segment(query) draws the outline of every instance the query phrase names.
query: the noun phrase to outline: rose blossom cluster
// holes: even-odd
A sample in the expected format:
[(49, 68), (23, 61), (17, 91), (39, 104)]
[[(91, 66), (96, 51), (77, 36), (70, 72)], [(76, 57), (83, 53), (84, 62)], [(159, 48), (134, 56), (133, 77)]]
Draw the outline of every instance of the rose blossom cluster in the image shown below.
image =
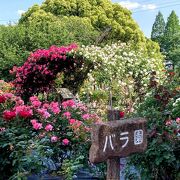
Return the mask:
[(37, 133), (39, 138), (42, 138), (46, 136), (50, 139), (50, 142), (55, 143), (59, 143), (65, 146), (70, 144), (71, 140), (66, 137), (66, 131), (68, 132), (70, 131), (77, 139), (83, 134), (88, 132), (92, 129), (89, 126), (91, 122), (96, 123), (102, 122), (96, 114), (92, 114), (88, 113), (86, 106), (81, 103), (77, 103), (73, 100), (64, 101), (61, 105), (57, 102), (41, 102), (37, 96), (33, 96), (29, 98), (29, 103), (25, 104), (21, 98), (10, 93), (5, 93), (0, 96), (1, 100), (1, 104), (5, 107), (8, 103), (12, 103), (13, 106), (10, 108), (5, 108), (2, 115), (3, 119), (7, 122), (11, 121), (14, 122), (16, 121), (16, 117), (19, 119), (26, 120), (26, 122), (29, 122), (30, 127)]
[(18, 117), (23, 118), (30, 118), (33, 114), (33, 112), (30, 106), (26, 105), (24, 105), (24, 101), (19, 97), (18, 97), (11, 93), (5, 93), (0, 96), (4, 98), (0, 98), (5, 100), (1, 101), (1, 103), (7, 103), (5, 102), (11, 103), (15, 103), (15, 105), (10, 109), (8, 109), (4, 110), (2, 114), (3, 114), (3, 118), (8, 121), (13, 119), (18, 116)]
[[(16, 88), (16, 90), (19, 95), (23, 95), (30, 96), (34, 93), (40, 92), (47, 91), (49, 90), (58, 72), (62, 70), (64, 68), (62, 67), (67, 67), (68, 65), (72, 67), (74, 63), (74, 59), (72, 58), (71, 60), (67, 59), (67, 54), (73, 50), (77, 50), (77, 46), (76, 44), (72, 44), (70, 45), (65, 47), (65, 46), (60, 47), (52, 46), (48, 49), (40, 49), (31, 54), (23, 65), (23, 66), (16, 68), (12, 71), (16, 73), (16, 78), (13, 83)], [(35, 100), (34, 104), (38, 106), (37, 102)]]

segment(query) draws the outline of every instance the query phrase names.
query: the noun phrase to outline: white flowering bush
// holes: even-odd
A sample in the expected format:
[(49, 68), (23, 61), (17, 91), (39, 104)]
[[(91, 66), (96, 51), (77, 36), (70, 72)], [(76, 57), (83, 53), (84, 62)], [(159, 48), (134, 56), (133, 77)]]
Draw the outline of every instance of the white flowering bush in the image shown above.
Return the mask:
[(159, 54), (156, 58), (152, 49), (152, 54), (147, 54), (142, 48), (136, 49), (130, 44), (118, 42), (104, 47), (93, 46), (82, 46), (79, 53), (84, 55), (84, 57), (93, 61), (94, 65), (94, 69), (90, 71), (88, 75), (88, 79), (82, 88), (82, 95), (89, 95), (90, 102), (99, 106), (103, 101), (106, 106), (109, 96), (108, 98), (108, 93), (112, 90), (113, 98), (113, 106), (123, 109), (125, 108), (127, 112), (133, 111), (133, 107), (135, 103), (142, 99), (143, 95), (146, 94), (150, 78), (151, 72), (156, 72), (156, 77), (159, 77), (159, 81), (162, 76), (164, 67), (163, 64), (163, 57)]

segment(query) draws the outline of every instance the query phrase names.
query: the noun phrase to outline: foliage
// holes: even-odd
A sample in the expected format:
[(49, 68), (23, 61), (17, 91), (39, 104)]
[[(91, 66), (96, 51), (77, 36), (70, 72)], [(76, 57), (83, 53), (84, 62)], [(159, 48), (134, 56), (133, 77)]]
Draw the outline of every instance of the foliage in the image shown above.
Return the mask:
[(151, 38), (152, 40), (157, 42), (161, 43), (163, 36), (164, 36), (165, 24), (164, 18), (161, 12), (159, 11), (157, 16), (156, 17), (155, 21), (152, 27)]
[(66, 179), (68, 180), (72, 180), (73, 175), (77, 172), (77, 170), (83, 167), (84, 166), (83, 163), (84, 157), (85, 156), (81, 155), (77, 157), (76, 158), (76, 159), (73, 158), (65, 160), (62, 165), (62, 170), (58, 173), (65, 175)]
[(35, 20), (41, 21), (43, 19), (49, 19), (56, 18), (61, 19), (65, 17), (81, 17), (78, 19), (87, 19), (95, 29), (103, 33), (106, 29), (111, 28), (111, 32), (107, 35), (109, 40), (116, 39), (121, 40), (126, 42), (130, 40), (135, 40), (136, 42), (141, 41), (145, 38), (135, 22), (131, 17), (131, 12), (126, 9), (121, 7), (119, 4), (110, 2), (109, 0), (77, 0), (79, 1), (71, 0), (66, 1), (54, 0), (47, 0), (40, 6), (35, 5), (31, 8), (25, 13), (21, 16), (20, 23), (31, 22)]
[(84, 60), (83, 56), (79, 56), (76, 52), (77, 46), (76, 44), (72, 44), (66, 47), (62, 46), (62, 47), (51, 46), (48, 50), (40, 49), (31, 54), (28, 58), (24, 65), (14, 70), (16, 74), (16, 78), (13, 82), (16, 88), (17, 94), (22, 96), (27, 99), (31, 96), (36, 93), (44, 92), (48, 92), (52, 87), (53, 83), (56, 78), (57, 74), (62, 73), (64, 78), (62, 86), (68, 88), (74, 92), (77, 92), (78, 88), (83, 82), (86, 77), (89, 70), (92, 65), (90, 62)]
[[(1, 168), (1, 175), (6, 179), (11, 176), (16, 179), (18, 177), (24, 177), (31, 173), (39, 173), (43, 170), (47, 170), (46, 161), (50, 160), (54, 162), (55, 170), (60, 169), (64, 159), (71, 158), (71, 156), (77, 157), (81, 154), (87, 154), (90, 140), (90, 127), (91, 123), (98, 123), (101, 121), (96, 114), (89, 114), (86, 107), (80, 103), (75, 103), (73, 100), (65, 101), (61, 105), (57, 102), (42, 102), (36, 96), (30, 97), (30, 104), (24, 104), (24, 101), (20, 98), (11, 93), (2, 93), (0, 96), (0, 148), (1, 156), (0, 161), (2, 165)], [(87, 163), (87, 157), (85, 157), (83, 164)]]
[(87, 19), (81, 19), (74, 17), (68, 18), (64, 17), (63, 19), (59, 20), (56, 19), (52, 21), (34, 21), (30, 24), (24, 24), (12, 26), (0, 26), (0, 63), (1, 61), (0, 72), (1, 78), (4, 78), (4, 80), (11, 80), (12, 76), (9, 75), (9, 71), (14, 65), (18, 66), (22, 65), (29, 55), (32, 52), (38, 49), (45, 49), (49, 48), (53, 44), (58, 46), (67, 45), (73, 42), (80, 44), (88, 44), (93, 43), (97, 35), (97, 31), (93, 30), (93, 28)]
[[(180, 28), (179, 19), (175, 12), (176, 11), (172, 11), (167, 20), (167, 21), (164, 33), (164, 38), (163, 43), (162, 45), (165, 52), (169, 52), (172, 48), (173, 50), (175, 45), (176, 47), (176, 43), (177, 45), (178, 43), (174, 37), (180, 36)], [(169, 42), (170, 40), (170, 44)]]
[(23, 37), (25, 36), (25, 32), (23, 27), (19, 26), (20, 27), (10, 26), (6, 27), (4, 26), (0, 26), (0, 65), (1, 63), (0, 70), (0, 74), (1, 78), (6, 77), (4, 80), (5, 80), (10, 78), (9, 74), (9, 70), (15, 65), (20, 65), (29, 53), (27, 49), (24, 48), (24, 41)]
[(180, 29), (179, 19), (175, 12), (176, 11), (172, 11), (167, 20), (167, 21), (164, 34), (166, 38), (171, 37), (175, 34), (179, 33)]
[(145, 101), (138, 106), (137, 111), (137, 116), (141, 116), (147, 118), (148, 132), (148, 146), (146, 151), (142, 154), (133, 155), (130, 162), (137, 167), (143, 179), (151, 180), (152, 179), (167, 179), (174, 180), (179, 178), (179, 168), (180, 161), (178, 153), (179, 149), (179, 137), (180, 133), (179, 129), (180, 125), (180, 108), (179, 104), (180, 92), (178, 87), (176, 81), (177, 76), (172, 72), (167, 72), (167, 77), (164, 83), (160, 85), (156, 82), (156, 78), (155, 74), (152, 76), (150, 84), (151, 89), (150, 93), (146, 97)]
[[(159, 43), (161, 50), (164, 55), (166, 55), (166, 60), (171, 60), (174, 64), (174, 66), (179, 66), (179, 48), (180, 32), (180, 28), (179, 19), (175, 12), (176, 11), (172, 11), (167, 20), (167, 22), (165, 26), (165, 28), (161, 28), (160, 27), (164, 26), (162, 21), (162, 14), (159, 13), (157, 16), (158, 19), (155, 20), (152, 30), (152, 37), (151, 35), (152, 40), (154, 40)], [(156, 37), (155, 33), (156, 33), (154, 27), (155, 29), (155, 24), (158, 28), (159, 27), (156, 31), (161, 31), (161, 33)], [(161, 22), (160, 20), (161, 18)]]
[[(147, 54), (151, 53), (149, 52), (145, 53), (143, 49), (135, 49), (131, 44), (127, 44), (119, 42), (104, 47), (92, 46), (82, 47), (79, 53), (84, 54), (84, 56), (94, 62), (94, 69), (88, 73), (88, 79), (82, 88), (81, 93), (83, 97), (89, 96), (90, 102), (100, 109), (107, 109), (106, 107), (102, 107), (103, 105), (107, 106), (108, 102), (109, 93), (112, 92), (113, 96), (113, 106), (123, 110), (125, 108), (127, 113), (132, 112), (135, 104), (142, 100), (144, 95), (148, 92), (148, 84), (151, 72), (156, 71), (160, 79), (163, 73), (163, 64), (162, 57), (159, 52), (159, 57), (154, 58)], [(151, 52), (152, 56), (154, 53), (152, 50)]]
[(70, 0), (66, 1), (52, 0), (54, 1), (45, 1), (41, 6), (35, 5), (22, 15), (20, 22), (16, 25), (11, 26), (0, 26), (0, 46), (2, 47), (0, 50), (0, 60), (1, 64), (0, 71), (1, 78), (8, 81), (13, 79), (13, 77), (9, 75), (9, 70), (15, 65), (20, 67), (32, 52), (38, 49), (47, 49), (51, 46), (54, 45), (58, 46), (67, 45), (71, 43), (76, 43), (79, 45), (83, 45), (98, 44), (102, 45), (120, 40), (124, 42), (134, 41), (133, 44), (138, 47), (143, 47), (148, 53), (152, 49), (156, 49), (154, 57), (158, 56), (159, 47), (153, 42), (145, 38), (138, 26), (131, 17), (130, 11), (121, 7), (119, 4), (110, 2), (109, 0), (93, 1), (84, 0), (74, 1)]

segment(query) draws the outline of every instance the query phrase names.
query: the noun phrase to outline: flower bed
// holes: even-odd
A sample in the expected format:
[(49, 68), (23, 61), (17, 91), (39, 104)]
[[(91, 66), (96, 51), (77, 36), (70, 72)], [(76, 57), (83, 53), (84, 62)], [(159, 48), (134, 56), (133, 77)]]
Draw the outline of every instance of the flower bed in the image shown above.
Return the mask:
[(27, 104), (19, 97), (11, 93), (2, 93), (0, 96), (0, 104), (1, 108), (0, 113), (0, 148), (1, 156), (0, 161), (3, 166), (1, 166), (2, 177), (6, 178), (10, 175), (13, 175), (17, 177), (22, 177), (30, 173), (38, 173), (46, 169), (47, 171), (47, 167), (44, 163), (44, 159), (48, 159), (52, 160), (56, 167), (55, 168), (56, 171), (60, 170), (64, 160), (70, 158), (81, 156), (81, 162), (86, 161), (85, 159), (88, 154), (87, 152), (90, 141), (90, 136), (91, 124), (101, 122), (100, 118), (95, 114), (88, 113), (87, 107), (81, 103), (76, 103), (72, 100), (65, 101), (60, 104), (57, 102), (41, 102), (37, 96), (30, 97), (30, 102)]

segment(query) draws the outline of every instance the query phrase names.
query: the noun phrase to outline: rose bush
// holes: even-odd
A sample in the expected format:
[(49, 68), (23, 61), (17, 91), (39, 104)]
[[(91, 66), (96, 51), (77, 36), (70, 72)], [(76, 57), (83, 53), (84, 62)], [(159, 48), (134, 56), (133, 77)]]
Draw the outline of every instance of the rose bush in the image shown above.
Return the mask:
[(82, 84), (88, 73), (92, 64), (90, 61), (84, 59), (84, 57), (76, 52), (78, 47), (75, 43), (70, 45), (65, 47), (65, 46), (58, 47), (56, 46), (52, 46), (48, 49), (40, 49), (32, 53), (31, 54), (23, 65), (15, 68), (10, 72), (15, 74), (15, 79), (13, 83), (16, 89), (16, 93), (26, 99), (26, 102), (29, 97), (35, 94), (43, 92), (47, 92), (51, 89), (58, 74), (58, 72), (62, 78), (63, 76), (63, 87), (68, 87), (73, 92), (77, 92), (81, 84)]
[(1, 154), (0, 161), (3, 166), (0, 167), (0, 171), (3, 172), (2, 177), (6, 178), (12, 175), (22, 177), (30, 173), (38, 173), (47, 168), (44, 163), (44, 159), (50, 158), (56, 166), (55, 170), (60, 170), (64, 160), (73, 157), (77, 157), (83, 153), (84, 157), (81, 161), (86, 161), (87, 151), (90, 144), (90, 137), (91, 123), (97, 123), (101, 122), (100, 118), (95, 114), (90, 114), (86, 106), (81, 103), (76, 103), (72, 100), (65, 101), (60, 104), (57, 102), (41, 102), (37, 96), (31, 96), (28, 105), (19, 97), (11, 93), (2, 93), (0, 96), (1, 101), (0, 102), (1, 109), (0, 110), (0, 150)]
[[(109, 98), (109, 93), (112, 92), (112, 96), (113, 106), (126, 111), (127, 114), (133, 111), (134, 105), (143, 100), (144, 95), (148, 92), (148, 86), (151, 72), (156, 71), (159, 82), (162, 80), (164, 66), (163, 63), (163, 58), (161, 54), (156, 52), (152, 51), (148, 53), (144, 51), (144, 49), (140, 48), (135, 49), (131, 43), (128, 44), (119, 42), (102, 47), (94, 46), (84, 46), (80, 48), (79, 53), (84, 55), (84, 57), (91, 60), (94, 65), (94, 69), (88, 73), (88, 78), (85, 83), (81, 90), (81, 97), (85, 97), (87, 100), (87, 96), (89, 96), (89, 100), (92, 104), (100, 109), (107, 109), (101, 105), (107, 105)], [(157, 53), (156, 57), (153, 55)]]
[[(141, 175), (142, 179), (152, 180), (163, 179), (175, 180), (180, 178), (179, 170), (180, 166), (179, 150), (180, 146), (179, 142), (180, 138), (180, 102), (179, 104), (180, 93), (179, 84), (177, 84), (178, 77), (175, 72), (167, 71), (166, 76), (163, 83), (159, 84), (156, 80), (156, 75), (154, 74), (152, 75), (149, 87), (150, 91), (148, 95), (146, 95), (145, 101), (137, 107), (136, 115), (147, 118), (148, 132), (148, 146), (146, 151), (142, 154), (138, 154), (131, 156), (130, 160), (130, 164), (135, 166), (139, 171)], [(133, 176), (131, 171), (129, 175)], [(133, 178), (136, 179), (136, 177)]]

